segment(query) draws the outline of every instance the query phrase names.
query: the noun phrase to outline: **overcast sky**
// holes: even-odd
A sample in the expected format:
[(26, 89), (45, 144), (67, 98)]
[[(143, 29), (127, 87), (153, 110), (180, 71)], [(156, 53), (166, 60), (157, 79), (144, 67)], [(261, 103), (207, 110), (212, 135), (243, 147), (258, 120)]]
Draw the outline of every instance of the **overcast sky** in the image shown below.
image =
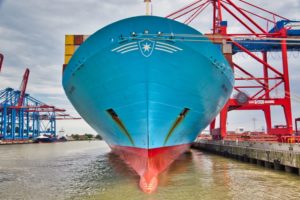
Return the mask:
[[(61, 85), (61, 70), (64, 59), (64, 34), (90, 34), (96, 31), (102, 27), (118, 20), (128, 17), (139, 15), (143, 15), (145, 11), (143, 0), (111, 0), (107, 1), (97, 0), (42, 0), (38, 1), (34, 0), (28, 0), (24, 1), (16, 0), (0, 0), (0, 52), (5, 55), (4, 67), (0, 75), (0, 88), (11, 87), (18, 88), (22, 79), (22, 75), (26, 67), (29, 67), (31, 71), (27, 92), (42, 101), (62, 108), (66, 108), (70, 114), (78, 116), (66, 97)], [(300, 19), (300, 0), (287, 0), (283, 1), (265, 0), (252, 0), (251, 2), (269, 9), (290, 19)], [(256, 126), (259, 128), (264, 126), (261, 112), (248, 112), (248, 114), (235, 112), (230, 114), (229, 121), (230, 128), (240, 127), (253, 128), (252, 118), (257, 118)], [(191, 0), (153, 0), (153, 15), (164, 16), (176, 10), (193, 1)], [(300, 95), (300, 58), (298, 52), (289, 53), (290, 61), (290, 73), (292, 86), (292, 95)], [(58, 130), (64, 128), (67, 134), (76, 133), (96, 133), (82, 120), (78, 121), (66, 121), (58, 123)], [(212, 13), (210, 8), (205, 13), (190, 25), (205, 33), (211, 29), (211, 21), (208, 17)], [(300, 117), (300, 104), (293, 100), (294, 117)], [(239, 30), (239, 26), (235, 23), (230, 24), (232, 32)], [(275, 65), (279, 63), (280, 57), (276, 54), (272, 55)], [(280, 118), (276, 113), (274, 120), (274, 124), (281, 123)], [(243, 62), (247, 63), (242, 55), (236, 58)]]

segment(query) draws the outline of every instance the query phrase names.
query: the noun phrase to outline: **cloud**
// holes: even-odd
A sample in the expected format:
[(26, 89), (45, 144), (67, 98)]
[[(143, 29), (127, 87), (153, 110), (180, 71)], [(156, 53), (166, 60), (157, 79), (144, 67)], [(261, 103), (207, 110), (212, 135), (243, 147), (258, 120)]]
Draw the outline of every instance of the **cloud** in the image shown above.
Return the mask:
[[(106, 1), (88, 0), (84, 1), (78, 0), (50, 0), (40, 1), (32, 0), (20, 1), (14, 0), (8, 1), (0, 0), (0, 51), (5, 55), (4, 66), (0, 75), (0, 88), (9, 87), (18, 88), (21, 82), (22, 76), (26, 67), (30, 68), (31, 72), (27, 91), (33, 96), (49, 104), (57, 105), (59, 107), (67, 108), (70, 113), (77, 114), (68, 101), (61, 86), (61, 72), (64, 56), (64, 35), (69, 33), (74, 34), (90, 34), (96, 31), (100, 28), (118, 20), (136, 15), (143, 15), (145, 11), (145, 7), (142, 0), (114, 0)], [(252, 3), (272, 8), (275, 12), (285, 15), (289, 18), (299, 18), (300, 3), (296, 0), (276, 1), (267, 1), (253, 0)], [(182, 7), (187, 3), (193, 2), (193, 0), (183, 2), (182, 0), (165, 0), (163, 1), (153, 0), (153, 11), (155, 15), (164, 16)], [(204, 33), (210, 31), (212, 25), (210, 12), (206, 11), (190, 25)], [(59, 129), (65, 126), (70, 130), (75, 132), (77, 130), (93, 132), (84, 122), (65, 122), (59, 122)], [(299, 58), (291, 59), (291, 79), (293, 85), (300, 85), (299, 80)], [(240, 31), (240, 25), (236, 22), (229, 25), (232, 31)], [(299, 87), (292, 87), (293, 93), (300, 94)], [(294, 110), (299, 110), (299, 103), (293, 104)], [(224, 19), (228, 19), (228, 15), (224, 14)], [(294, 112), (300, 116), (300, 113)]]

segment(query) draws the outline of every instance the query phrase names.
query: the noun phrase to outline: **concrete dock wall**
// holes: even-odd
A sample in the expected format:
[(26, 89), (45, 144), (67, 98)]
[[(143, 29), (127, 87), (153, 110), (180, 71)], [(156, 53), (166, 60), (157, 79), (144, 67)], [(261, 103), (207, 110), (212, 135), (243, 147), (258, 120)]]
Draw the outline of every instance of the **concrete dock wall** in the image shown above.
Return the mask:
[(192, 146), (194, 148), (219, 154), (224, 156), (229, 157), (235, 158), (241, 161), (253, 163), (278, 170), (284, 170), (288, 172), (298, 173), (300, 176), (300, 144), (292, 144), (268, 142), (250, 142), (228, 141), (222, 141), (200, 140), (196, 140)]

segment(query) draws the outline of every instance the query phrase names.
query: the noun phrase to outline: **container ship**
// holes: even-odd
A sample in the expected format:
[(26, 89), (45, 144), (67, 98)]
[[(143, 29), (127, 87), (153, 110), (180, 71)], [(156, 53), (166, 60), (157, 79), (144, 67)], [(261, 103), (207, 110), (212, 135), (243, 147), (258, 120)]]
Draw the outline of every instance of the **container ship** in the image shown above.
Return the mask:
[[(220, 48), (212, 43), (198, 31), (182, 23), (165, 18), (153, 16), (138, 16), (121, 20), (104, 27), (88, 37), (76, 50), (67, 64), (64, 68), (63, 77), (63, 86), (67, 96), (77, 111), (103, 138), (115, 153), (119, 155), (127, 164), (135, 170), (140, 177), (139, 185), (143, 191), (149, 193), (154, 191), (158, 185), (158, 175), (168, 167), (176, 158), (189, 149), (190, 145), (201, 131), (214, 119), (227, 101), (231, 94), (234, 81), (232, 69), (223, 55)], [(193, 42), (187, 38), (194, 35), (203, 36), (200, 42)]]

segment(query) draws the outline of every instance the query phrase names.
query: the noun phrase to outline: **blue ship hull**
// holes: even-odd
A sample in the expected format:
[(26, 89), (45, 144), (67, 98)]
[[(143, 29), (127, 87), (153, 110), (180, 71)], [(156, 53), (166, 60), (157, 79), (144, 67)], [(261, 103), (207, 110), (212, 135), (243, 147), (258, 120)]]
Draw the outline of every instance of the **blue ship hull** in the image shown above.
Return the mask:
[[(117, 152), (124, 155), (132, 150), (148, 152), (156, 149), (186, 146), (173, 154), (176, 158), (218, 114), (230, 96), (233, 85), (233, 72), (219, 49), (204, 37), (202, 43), (197, 43), (184, 40), (184, 36), (176, 36), (180, 34), (202, 34), (194, 29), (178, 22), (163, 18), (151, 16), (142, 16), (130, 18), (116, 22), (98, 31), (88, 38), (73, 55), (63, 75), (63, 86), (69, 99), (80, 114), (103, 138)], [(140, 170), (141, 166), (137, 167), (129, 161), (141, 176), (148, 170)], [(164, 150), (164, 157), (169, 154)], [(150, 156), (146, 153), (145, 156), (148, 160)]]

